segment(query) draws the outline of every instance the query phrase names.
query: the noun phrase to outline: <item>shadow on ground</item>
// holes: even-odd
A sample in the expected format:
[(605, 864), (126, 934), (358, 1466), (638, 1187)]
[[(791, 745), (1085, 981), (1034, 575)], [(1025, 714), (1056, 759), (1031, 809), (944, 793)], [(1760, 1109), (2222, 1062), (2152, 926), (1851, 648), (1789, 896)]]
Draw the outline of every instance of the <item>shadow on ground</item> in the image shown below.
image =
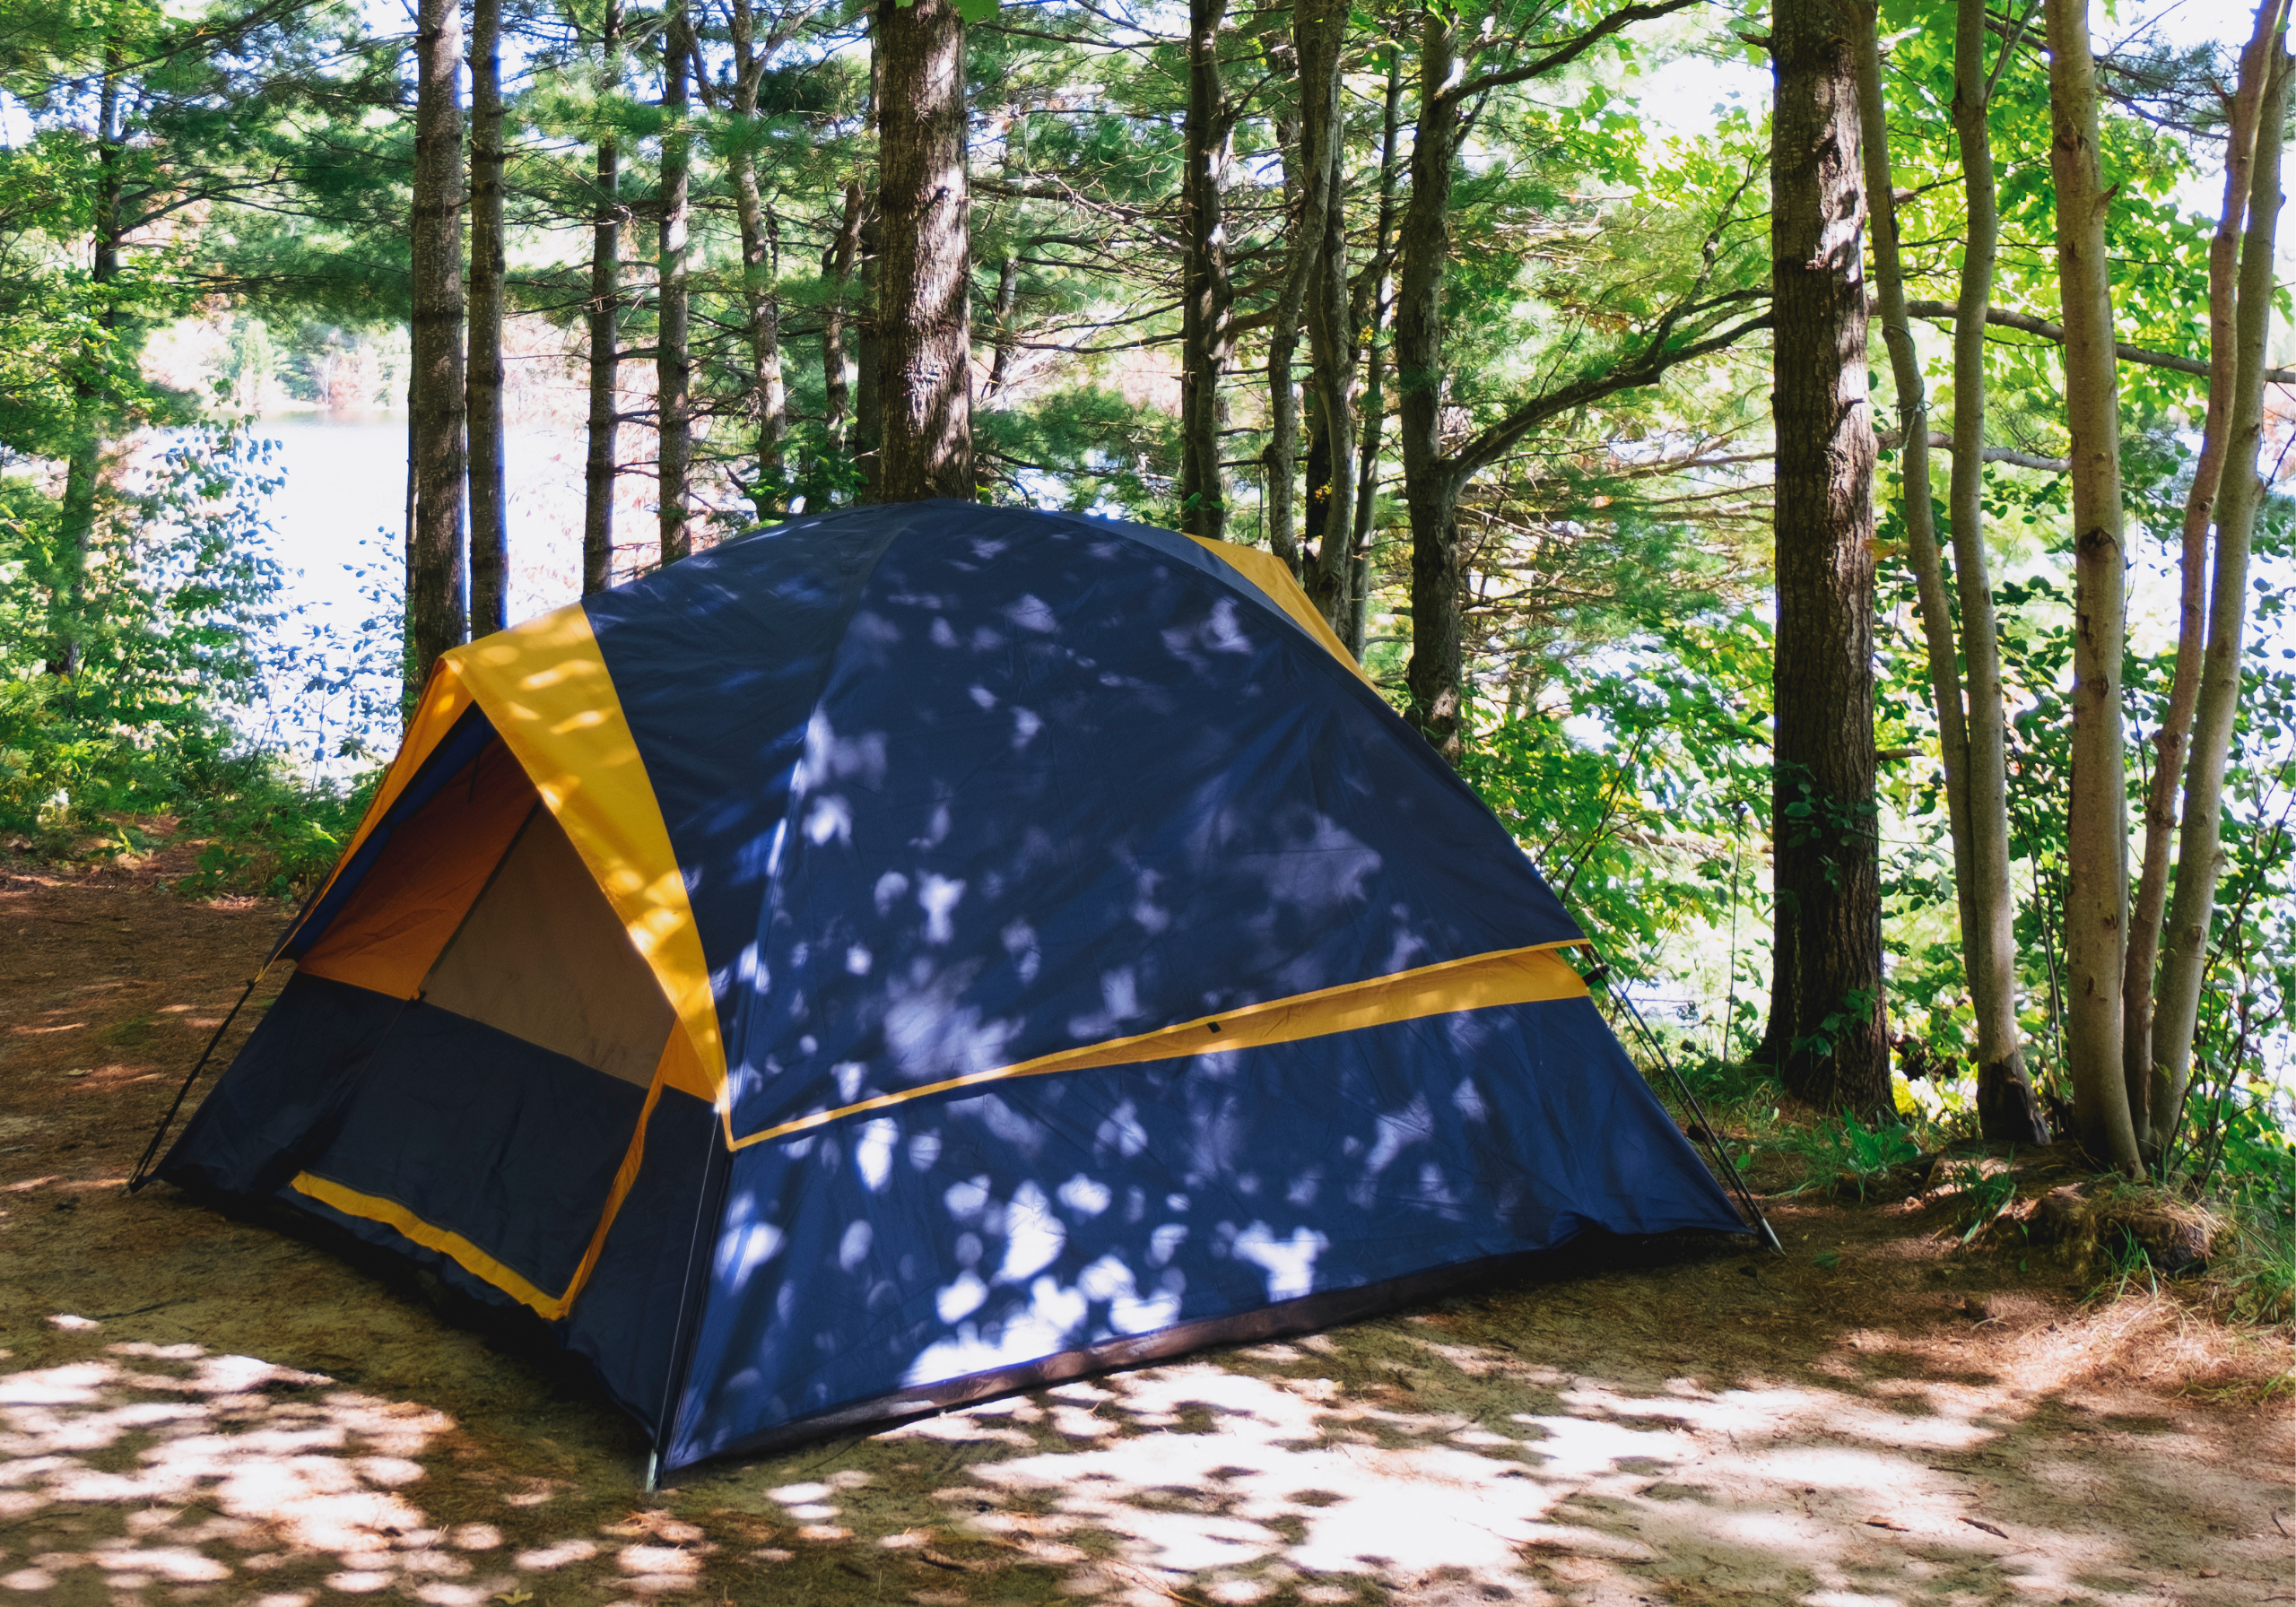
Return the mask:
[(1786, 1258), (1709, 1245), (1590, 1243), (1526, 1276), (1382, 1321), (1072, 1385), (756, 1462), (691, 1469), (673, 1490), (640, 1494), (641, 1440), (576, 1372), (439, 1313), (407, 1284), (161, 1188), (126, 1197), (125, 1175), (197, 1041), (216, 1024), (277, 913), (186, 905), (141, 887), (0, 885), (0, 967), (35, 984), (0, 1002), (0, 1603), (297, 1606), (405, 1600), (453, 1607), (672, 1603), (1797, 1603), (1812, 1607), (2296, 1601), (2296, 1435), (2267, 1381), (2289, 1368), (2288, 1335), (2230, 1333), (2163, 1296), (2092, 1306), (2036, 1255), (1958, 1250), (1937, 1206), (1805, 1200), (1776, 1206)]

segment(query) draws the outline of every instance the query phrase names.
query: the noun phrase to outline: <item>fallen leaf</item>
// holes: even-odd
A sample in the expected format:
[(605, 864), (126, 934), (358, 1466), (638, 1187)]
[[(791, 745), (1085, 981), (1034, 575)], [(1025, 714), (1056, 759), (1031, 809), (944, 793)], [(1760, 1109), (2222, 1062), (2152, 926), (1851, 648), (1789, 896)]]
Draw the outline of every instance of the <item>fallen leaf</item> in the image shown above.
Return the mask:
[(1965, 1524), (2005, 1540), (2010, 1538), (2005, 1531), (1983, 1520), (1963, 1516), (1961, 1521)]
[(530, 1590), (519, 1590), (512, 1592), (499, 1593), (490, 1599), (506, 1603), (509, 1607), (518, 1607), (534, 1600), (534, 1593)]
[(920, 1550), (918, 1555), (928, 1564), (952, 1571), (968, 1572), (987, 1571), (996, 1566), (989, 1561), (960, 1559), (933, 1548), (927, 1547)]
[(1909, 1526), (1889, 1517), (1874, 1516), (1863, 1520), (1866, 1525), (1896, 1532), (1910, 1532)]

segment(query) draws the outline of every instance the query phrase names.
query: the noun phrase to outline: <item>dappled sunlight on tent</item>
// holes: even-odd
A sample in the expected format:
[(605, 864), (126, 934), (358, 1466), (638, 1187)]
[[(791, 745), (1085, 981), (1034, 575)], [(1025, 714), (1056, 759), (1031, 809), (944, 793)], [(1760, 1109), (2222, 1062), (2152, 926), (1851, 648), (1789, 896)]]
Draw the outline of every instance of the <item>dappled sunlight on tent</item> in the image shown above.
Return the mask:
[(1188, 1349), (1337, 1323), (1586, 1232), (1744, 1231), (1746, 1227), (1618, 1046), (1562, 951), (1583, 936), (1515, 841), (1458, 777), (1311, 629), (1295, 583), (1167, 531), (1049, 513), (934, 501), (796, 518), (447, 655), (380, 806), (329, 887), (282, 946), (300, 969), (160, 1168), (172, 1181), (283, 1203), (423, 1264), (455, 1289), (549, 1321), (656, 1439), (663, 1469)]

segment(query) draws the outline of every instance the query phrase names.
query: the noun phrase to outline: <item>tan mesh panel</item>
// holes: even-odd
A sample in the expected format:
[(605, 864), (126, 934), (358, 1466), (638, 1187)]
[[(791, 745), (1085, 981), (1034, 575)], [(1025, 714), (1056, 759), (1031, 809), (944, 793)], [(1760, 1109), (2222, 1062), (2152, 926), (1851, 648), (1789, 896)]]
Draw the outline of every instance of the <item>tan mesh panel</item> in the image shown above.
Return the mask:
[(642, 1087), (650, 1083), (675, 1014), (587, 866), (547, 810), (536, 810), (458, 933), (423, 981), (425, 1001), (498, 1029)]
[(299, 962), (300, 970), (401, 998), (413, 997), (537, 802), (535, 788), (511, 752), (498, 741), (396, 830), (335, 920)]

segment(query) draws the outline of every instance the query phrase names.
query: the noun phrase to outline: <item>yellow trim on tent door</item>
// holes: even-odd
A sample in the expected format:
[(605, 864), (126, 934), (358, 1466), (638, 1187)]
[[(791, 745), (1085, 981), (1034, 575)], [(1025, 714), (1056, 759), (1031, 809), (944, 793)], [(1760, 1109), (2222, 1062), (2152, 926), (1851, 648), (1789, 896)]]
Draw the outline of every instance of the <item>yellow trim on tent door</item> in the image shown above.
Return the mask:
[(425, 1220), (399, 1201), (360, 1192), (306, 1171), (291, 1179), (290, 1187), (343, 1213), (387, 1225), (412, 1241), (448, 1256), (467, 1272), (524, 1304), (545, 1320), (557, 1321), (567, 1316), (596, 1266), (610, 1230), (642, 1167), (648, 1131), (665, 1086), (678, 1087), (697, 1074), (688, 1038), (682, 1027), (674, 1025), (599, 1219), (564, 1291), (553, 1297), (460, 1234)]
[[(427, 759), (472, 705), (472, 695), (448, 662), (442, 660), (434, 669), (404, 733), (400, 748), (370, 804), (317, 894), (306, 905), (306, 914), (317, 908), (344, 868), (397, 801)], [(282, 938), (274, 954), (283, 951), (300, 928), (300, 923)]]
[(519, 761), (599, 884), (678, 1015), (694, 1053), (674, 1059), (672, 1085), (717, 1106), (721, 1104), (726, 1073), (713, 990), (685, 884), (642, 759), (585, 611), (576, 604), (452, 650), (446, 656)]
[(1431, 1016), (1491, 1007), (1587, 996), (1587, 983), (1555, 951), (1585, 941), (1572, 938), (1562, 942), (1476, 956), (1266, 1002), (1143, 1034), (1107, 1041), (892, 1093), (798, 1117), (731, 1141), (735, 1148), (789, 1135), (936, 1094), (996, 1081), (1274, 1045)]
[(291, 1189), (347, 1215), (384, 1223), (413, 1242), (449, 1256), (468, 1272), (551, 1319), (564, 1314), (560, 1302), (461, 1236), (426, 1221), (397, 1201), (357, 1191), (305, 1171), (290, 1181)]
[(1197, 536), (1189, 537), (1257, 586), (1322, 645), (1328, 653), (1369, 686), (1377, 687), (1318, 610), (1283, 560), (1269, 552)]

